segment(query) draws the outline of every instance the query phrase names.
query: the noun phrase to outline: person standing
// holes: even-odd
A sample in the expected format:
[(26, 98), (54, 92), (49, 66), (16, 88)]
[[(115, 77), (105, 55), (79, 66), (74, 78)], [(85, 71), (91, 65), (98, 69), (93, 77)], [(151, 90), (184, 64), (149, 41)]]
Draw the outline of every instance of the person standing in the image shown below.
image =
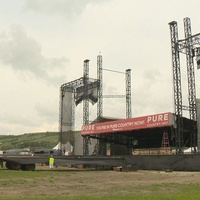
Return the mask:
[(51, 157), (49, 159), (49, 168), (52, 169), (54, 168), (54, 161), (55, 161), (53, 156), (51, 154)]

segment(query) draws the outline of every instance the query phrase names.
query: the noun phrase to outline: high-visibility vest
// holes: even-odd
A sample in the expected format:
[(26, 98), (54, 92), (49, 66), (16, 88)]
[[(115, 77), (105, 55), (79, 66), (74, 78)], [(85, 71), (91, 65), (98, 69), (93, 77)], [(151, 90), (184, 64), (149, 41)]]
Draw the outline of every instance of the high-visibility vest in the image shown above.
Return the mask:
[(54, 164), (54, 158), (52, 157), (50, 157), (49, 162), (49, 164)]

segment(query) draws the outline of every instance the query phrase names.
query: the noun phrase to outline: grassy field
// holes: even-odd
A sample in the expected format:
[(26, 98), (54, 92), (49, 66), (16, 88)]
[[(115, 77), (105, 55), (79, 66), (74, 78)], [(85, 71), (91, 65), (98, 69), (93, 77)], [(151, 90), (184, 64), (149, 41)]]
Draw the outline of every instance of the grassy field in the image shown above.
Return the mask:
[(191, 200), (200, 198), (200, 172), (172, 172), (170, 173), (154, 171), (146, 171), (124, 172), (108, 171), (82, 170), (66, 168), (58, 168), (52, 171), (51, 171), (46, 167), (41, 167), (35, 171), (27, 172), (29, 171), (12, 171), (4, 169), (0, 169), (0, 199), (11, 200), (11, 199), (22, 200), (43, 199), (41, 200), (57, 199), (61, 200), (67, 199), (72, 200), (76, 199), (85, 200), (92, 200), (96, 199), (101, 200), (118, 200), (122, 199), (124, 200), (141, 199), (150, 200), (159, 199), (168, 200), (170, 199)]
[[(61, 167), (50, 171), (47, 166), (37, 166), (36, 171), (13, 171), (0, 168), (0, 199), (11, 200), (13, 199), (18, 200), (50, 200), (57, 199), (62, 200), (66, 199), (73, 200), (96, 200), (132, 200), (136, 199), (141, 200), (169, 200), (173, 199), (182, 200), (190, 200), (200, 199), (200, 172), (176, 172), (148, 171), (122, 172), (110, 171), (102, 171), (65, 168)], [(17, 136), (0, 136), (1, 145), (4, 149), (32, 147), (33, 148), (48, 148), (48, 145), (55, 146), (58, 141), (58, 133), (48, 133), (39, 133), (25, 134)], [(68, 134), (69, 138), (64, 139), (68, 140), (72, 139), (71, 135)]]

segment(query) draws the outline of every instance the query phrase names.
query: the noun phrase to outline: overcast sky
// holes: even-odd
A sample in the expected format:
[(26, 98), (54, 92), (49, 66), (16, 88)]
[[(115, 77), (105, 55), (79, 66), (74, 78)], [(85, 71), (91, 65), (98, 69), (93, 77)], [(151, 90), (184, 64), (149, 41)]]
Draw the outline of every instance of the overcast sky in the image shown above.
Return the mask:
[[(97, 56), (100, 52), (103, 57), (103, 68), (123, 72), (127, 69), (131, 68), (132, 86), (132, 116), (134, 117), (164, 112), (174, 112), (172, 77), (171, 45), (170, 32), (168, 22), (177, 21), (179, 29), (179, 39), (184, 38), (183, 17), (190, 17), (192, 25), (192, 34), (200, 33), (199, 9), (200, 5), (199, 0), (124, 0), (0, 0), (0, 89), (1, 93), (0, 104), (0, 135), (48, 131), (58, 131), (59, 113), (59, 89), (62, 84), (75, 80), (83, 76), (83, 63), (85, 59), (90, 59), (90, 78), (97, 78)], [(103, 95), (114, 94), (125, 95), (125, 75), (107, 71), (103, 71)], [(126, 117), (125, 99), (103, 99), (103, 115), (109, 117), (117, 117), (122, 118)], [(181, 55), (181, 72), (183, 77), (182, 86), (184, 97), (183, 104), (187, 105), (187, 89), (186, 74), (185, 57)], [(82, 118), (82, 104), (76, 107), (76, 128), (80, 129)], [(198, 97), (200, 75), (195, 66), (197, 97)], [(90, 107), (90, 120), (94, 119), (96, 114), (96, 105)]]

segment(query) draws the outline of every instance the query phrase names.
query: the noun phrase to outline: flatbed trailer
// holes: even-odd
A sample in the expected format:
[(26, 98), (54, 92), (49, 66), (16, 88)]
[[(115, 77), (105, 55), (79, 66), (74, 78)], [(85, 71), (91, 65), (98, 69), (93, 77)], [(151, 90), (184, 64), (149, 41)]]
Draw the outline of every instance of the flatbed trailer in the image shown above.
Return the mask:
[[(123, 156), (60, 156), (54, 155), (56, 156), (53, 156), (55, 160), (55, 167), (60, 166), (75, 165), (80, 165), (101, 166), (108, 166), (112, 167), (121, 166), (125, 164), (125, 161)], [(51, 155), (4, 155), (0, 155), (0, 159), (1, 163), (5, 162), (6, 169), (7, 168), (13, 170), (22, 170), (31, 171), (35, 170), (36, 166), (36, 164), (48, 164), (50, 156)]]
[[(116, 167), (120, 167), (122, 171), (150, 170), (175, 171), (200, 171), (200, 154), (182, 154), (180, 155), (138, 155), (106, 156), (54, 156), (55, 160), (55, 166), (64, 166), (71, 165), (75, 166), (80, 165), (88, 165), (88, 167), (97, 166), (95, 167), (102, 166), (102, 167), (106, 166), (111, 168)], [(9, 169), (14, 170), (26, 170), (28, 171), (35, 170), (37, 164), (48, 164), (49, 160), (49, 155), (17, 156), (0, 155), (0, 162), (5, 162), (5, 166)]]

